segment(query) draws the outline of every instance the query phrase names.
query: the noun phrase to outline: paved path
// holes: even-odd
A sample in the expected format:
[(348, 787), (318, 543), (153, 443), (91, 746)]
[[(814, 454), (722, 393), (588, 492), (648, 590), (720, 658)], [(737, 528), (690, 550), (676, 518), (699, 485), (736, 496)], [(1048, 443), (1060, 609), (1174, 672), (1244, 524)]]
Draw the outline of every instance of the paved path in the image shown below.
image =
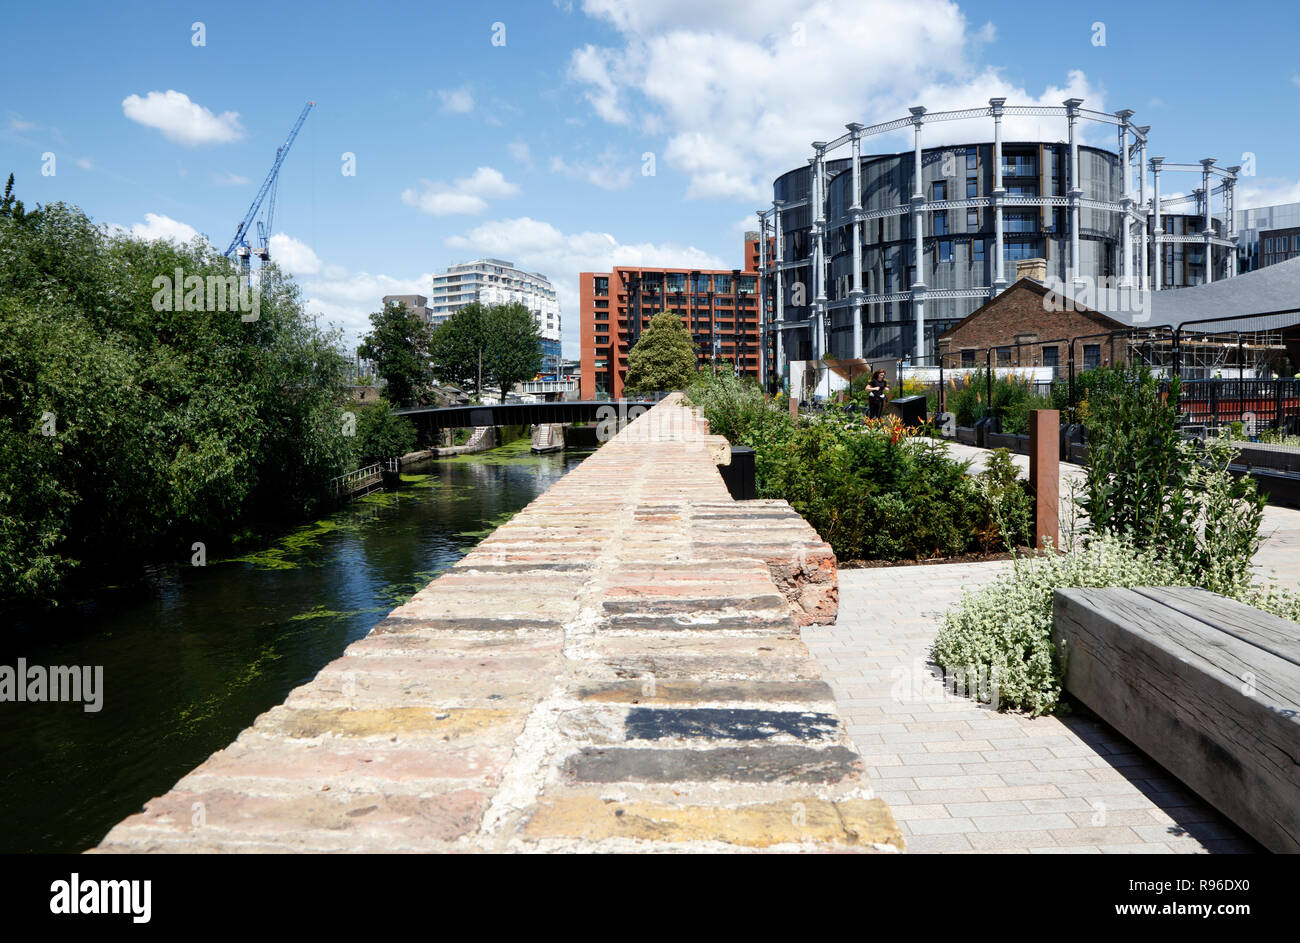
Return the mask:
[[(929, 651), (944, 612), (966, 591), (986, 584), (1011, 566), (1006, 562), (842, 570), (840, 612), (836, 625), (805, 628), (803, 639), (821, 663), (881, 797), (889, 803), (905, 835), (909, 851), (1150, 852), (1226, 852), (1259, 850), (1255, 842), (1186, 790), (1108, 725), (1079, 717), (1032, 719), (983, 709), (972, 700), (945, 692), (928, 667)], [(1300, 510), (1270, 506), (1265, 509), (1262, 544), (1254, 562), (1258, 573), (1292, 588), (1300, 587)], [(989, 450), (948, 442), (950, 455), (972, 461), (972, 473), (983, 469)], [(1083, 478), (1083, 468), (1062, 462), (1060, 494), (1067, 500), (1070, 480)], [(1011, 456), (1027, 476), (1028, 456)], [(1062, 508), (1063, 537), (1070, 510)]]
[(834, 688), (850, 734), (863, 755), (879, 797), (889, 805), (904, 834), (908, 852), (1023, 852), (1140, 853), (1256, 851), (1255, 843), (1148, 760), (1108, 725), (1075, 717), (1033, 719), (984, 709), (971, 700), (945, 692), (926, 665), (942, 612), (958, 600), (962, 591), (986, 584), (1011, 564), (992, 562), (840, 571), (840, 612), (836, 625), (805, 627), (802, 636)]

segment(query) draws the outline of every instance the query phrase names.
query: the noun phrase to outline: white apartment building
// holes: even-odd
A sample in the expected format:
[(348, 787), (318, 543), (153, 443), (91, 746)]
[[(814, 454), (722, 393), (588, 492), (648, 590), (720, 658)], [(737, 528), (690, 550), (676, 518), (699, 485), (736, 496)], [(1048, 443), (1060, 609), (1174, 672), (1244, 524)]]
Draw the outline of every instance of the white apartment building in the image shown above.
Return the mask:
[(433, 275), (431, 296), (428, 302), (428, 320), (436, 327), (461, 308), (474, 301), (489, 305), (519, 302), (533, 313), (542, 340), (543, 354), (543, 373), (558, 374), (561, 361), (561, 315), (556, 293), (549, 279), (544, 275), (522, 271), (508, 261), (486, 258), (453, 265), (446, 272)]

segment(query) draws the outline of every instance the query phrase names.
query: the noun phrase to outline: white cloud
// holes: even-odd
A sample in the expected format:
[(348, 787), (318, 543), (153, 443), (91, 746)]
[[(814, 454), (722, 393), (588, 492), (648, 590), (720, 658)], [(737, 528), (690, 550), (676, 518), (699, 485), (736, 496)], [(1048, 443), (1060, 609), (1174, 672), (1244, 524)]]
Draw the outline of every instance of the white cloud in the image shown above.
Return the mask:
[(428, 295), (432, 284), (432, 272), (410, 279), (366, 272), (350, 273), (338, 266), (326, 265), (318, 276), (310, 276), (300, 279), (306, 309), (309, 313), (322, 315), (323, 320), (343, 329), (346, 346), (354, 348), (370, 329), (369, 315), (381, 308), (383, 296), (393, 294), (417, 294)]
[(603, 189), (613, 190), (624, 189), (631, 184), (634, 173), (641, 165), (618, 153), (611, 147), (607, 147), (594, 161), (581, 161), (570, 164), (561, 157), (553, 156), (550, 161), (550, 170), (575, 179), (583, 180)]
[(74, 158), (74, 163), (81, 169), (89, 171), (94, 168), (93, 160), (89, 157), (83, 157)]
[(508, 144), (508, 150), (512, 158), (518, 162), (531, 167), (531, 153), (529, 144), (521, 139), (516, 139)]
[(320, 259), (313, 249), (305, 243), (282, 232), (274, 235), (269, 240), (272, 260), (284, 270), (296, 276), (315, 275), (321, 273), (324, 267)]
[(610, 73), (610, 68), (615, 65), (616, 54), (609, 50), (602, 50), (589, 44), (573, 53), (569, 69), (569, 78), (588, 86), (583, 95), (602, 119), (615, 124), (626, 124), (630, 121), (620, 102), (619, 91)]
[(484, 256), (508, 259), (525, 269), (546, 275), (555, 286), (563, 318), (564, 347), (568, 356), (577, 356), (579, 319), (578, 274), (584, 271), (610, 271), (614, 265), (640, 266), (669, 265), (699, 268), (730, 268), (731, 264), (701, 249), (668, 243), (620, 243), (611, 233), (591, 231), (565, 233), (550, 223), (526, 217), (484, 222), (463, 234), (446, 239), (447, 247), (465, 252), (464, 258)]
[[(584, 0), (584, 12), (615, 27), (623, 43), (612, 48), (586, 45), (571, 52), (568, 77), (579, 84), (596, 115), (613, 124), (664, 129), (663, 162), (688, 177), (687, 197), (770, 201), (772, 178), (807, 162), (813, 140), (831, 140), (852, 120), (868, 124), (907, 115), (907, 106), (921, 104), (932, 110), (981, 106), (992, 96), (1006, 96), (1010, 104), (1060, 104), (1066, 97), (1082, 97), (1087, 108), (1104, 110), (1102, 96), (1081, 71), (1069, 73), (1064, 83), (1035, 94), (1008, 81), (995, 69), (976, 70), (971, 53), (997, 37), (990, 25), (972, 28), (956, 4), (947, 0), (826, 0), (810, 5), (800, 0)], [(927, 145), (992, 139), (990, 121), (928, 125), (922, 139)], [(1066, 136), (1064, 120), (1015, 117), (1005, 119), (1007, 137), (1043, 133), (1053, 139)], [(898, 135), (870, 139), (868, 153), (904, 149), (911, 141)], [(1104, 128), (1095, 138), (1100, 144), (1111, 141)]]
[(242, 186), (250, 183), (250, 179), (231, 172), (215, 173), (215, 171), (212, 175), (213, 182), (217, 185), (222, 186)]
[(162, 214), (146, 213), (144, 221), (136, 223), (128, 228), (114, 223), (107, 223), (105, 228), (114, 233), (125, 233), (140, 239), (151, 240), (168, 240), (183, 244), (189, 242), (197, 237), (201, 238), (199, 232), (191, 226)]
[(34, 129), (36, 126), (34, 122), (27, 121), (16, 115), (11, 115), (9, 122), (9, 130), (16, 132), (21, 132)]
[(1291, 82), (1296, 86), (1300, 87), (1300, 74), (1293, 74), (1291, 77)]
[(1300, 202), (1300, 180), (1292, 180), (1284, 178), (1268, 178), (1240, 177), (1237, 184), (1236, 205), (1241, 209)]
[(401, 197), (403, 202), (435, 216), (462, 214), (477, 214), (486, 210), (488, 199), (500, 199), (516, 195), (520, 191), (517, 185), (506, 180), (500, 172), (490, 167), (483, 166), (478, 168), (469, 177), (457, 179), (451, 184), (422, 180), (423, 192), (410, 188), (403, 191)]
[(469, 113), (474, 109), (475, 101), (469, 86), (465, 85), (455, 89), (439, 90), (437, 93), (442, 102), (443, 110), (448, 113), (461, 114)]
[(158, 130), (171, 141), (190, 147), (234, 141), (244, 136), (244, 129), (240, 126), (237, 112), (225, 112), (218, 116), (206, 108), (192, 101), (183, 93), (173, 90), (164, 92), (152, 91), (143, 97), (132, 94), (122, 101), (123, 112), (128, 119)]

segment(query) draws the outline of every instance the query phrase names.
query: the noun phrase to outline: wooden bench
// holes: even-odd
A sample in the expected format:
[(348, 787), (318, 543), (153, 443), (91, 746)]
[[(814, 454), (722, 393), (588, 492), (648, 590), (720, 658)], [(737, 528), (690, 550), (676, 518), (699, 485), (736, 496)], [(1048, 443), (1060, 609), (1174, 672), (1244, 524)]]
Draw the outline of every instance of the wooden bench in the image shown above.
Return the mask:
[(1059, 589), (1055, 591), (1053, 639), (1065, 689), (1263, 845), (1276, 852), (1300, 852), (1300, 626), (1198, 588), (1139, 588), (1135, 589)]

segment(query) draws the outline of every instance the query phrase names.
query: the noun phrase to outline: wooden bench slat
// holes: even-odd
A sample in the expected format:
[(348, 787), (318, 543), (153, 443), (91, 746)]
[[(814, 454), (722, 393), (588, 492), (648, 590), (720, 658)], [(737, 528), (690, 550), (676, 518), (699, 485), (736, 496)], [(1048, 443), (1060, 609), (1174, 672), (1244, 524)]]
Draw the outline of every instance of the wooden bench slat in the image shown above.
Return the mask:
[(1055, 592), (1053, 635), (1066, 689), (1159, 763), (1266, 846), (1280, 852), (1300, 850), (1300, 667), (1267, 649), (1212, 626), (1215, 612), (1223, 610), (1234, 630), (1240, 629), (1242, 612), (1200, 598), (1153, 589), (1062, 589)]
[(1159, 588), (1137, 588), (1137, 592), (1157, 601), (1164, 600), (1166, 605), (1207, 622), (1218, 628), (1290, 662), (1300, 667), (1300, 626), (1270, 613), (1266, 613), (1237, 601), (1197, 587), (1163, 587)]

